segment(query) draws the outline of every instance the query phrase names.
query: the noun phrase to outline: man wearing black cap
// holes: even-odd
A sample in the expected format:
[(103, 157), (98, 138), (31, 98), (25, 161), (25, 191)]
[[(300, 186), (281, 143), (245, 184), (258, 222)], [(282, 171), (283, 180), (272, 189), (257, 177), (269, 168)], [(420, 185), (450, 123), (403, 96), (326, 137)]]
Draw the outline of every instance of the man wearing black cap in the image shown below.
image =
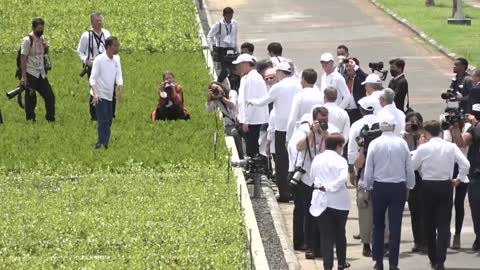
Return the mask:
[(476, 236), (472, 249), (474, 251), (480, 251), (480, 127), (479, 123), (480, 115), (480, 99), (472, 100), (473, 104), (471, 114), (467, 114), (465, 119), (473, 125), (466, 132), (462, 134), (458, 124), (451, 128), (451, 130), (455, 143), (460, 147), (469, 147), (467, 157), (470, 163), (470, 169), (468, 175), (470, 182), (468, 188), (468, 194), (474, 228), (474, 232)]

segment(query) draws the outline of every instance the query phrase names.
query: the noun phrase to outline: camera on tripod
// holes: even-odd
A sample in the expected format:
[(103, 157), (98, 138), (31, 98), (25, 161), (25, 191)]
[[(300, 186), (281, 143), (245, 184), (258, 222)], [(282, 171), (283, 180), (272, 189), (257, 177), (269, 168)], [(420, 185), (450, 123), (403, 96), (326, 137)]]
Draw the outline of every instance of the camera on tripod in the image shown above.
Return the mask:
[(368, 66), (372, 71), (373, 74), (376, 71), (382, 74), (380, 78), (381, 78), (382, 81), (385, 81), (388, 74), (388, 70), (384, 70), (384, 62), (382, 61), (378, 62), (370, 62)]

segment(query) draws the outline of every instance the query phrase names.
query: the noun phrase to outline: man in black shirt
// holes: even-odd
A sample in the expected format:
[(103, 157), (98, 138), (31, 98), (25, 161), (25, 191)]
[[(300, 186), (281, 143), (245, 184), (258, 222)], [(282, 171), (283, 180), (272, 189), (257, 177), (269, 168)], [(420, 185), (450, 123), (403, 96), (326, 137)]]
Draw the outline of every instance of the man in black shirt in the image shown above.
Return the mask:
[(466, 114), (467, 121), (469, 121), (472, 125), (463, 135), (459, 126), (457, 125), (451, 129), (455, 143), (460, 147), (464, 147), (469, 146), (467, 157), (470, 163), (470, 168), (468, 176), (470, 181), (468, 188), (468, 194), (475, 234), (476, 238), (472, 247), (474, 251), (480, 251), (480, 127), (478, 119), (480, 119), (480, 100), (477, 100), (471, 109), (471, 114)]
[(467, 71), (469, 63), (465, 58), (457, 58), (454, 63), (453, 72), (455, 73), (455, 77), (453, 77), (451, 82), (450, 89), (452, 89), (454, 93), (461, 93), (460, 104), (460, 108), (466, 113), (470, 112), (472, 107), (470, 106), (474, 103), (469, 103), (469, 95), (472, 88), (474, 87), (472, 77)]
[[(405, 113), (408, 109), (409, 105), (408, 96), (408, 83), (404, 74), (405, 60), (398, 58), (390, 60), (390, 73), (392, 77), (393, 77), (388, 86), (388, 88), (392, 89), (395, 93), (394, 103), (398, 109)], [(407, 104), (404, 104), (406, 100)]]
[(358, 101), (362, 98), (366, 96), (365, 84), (361, 84), (366, 80), (367, 75), (359, 66), (360, 64), (358, 59), (354, 57), (350, 57), (346, 66), (345, 74), (343, 74), (348, 88), (354, 100), (356, 107), (355, 109), (348, 109), (346, 110), (349, 115), (351, 125), (362, 117), (360, 113)]

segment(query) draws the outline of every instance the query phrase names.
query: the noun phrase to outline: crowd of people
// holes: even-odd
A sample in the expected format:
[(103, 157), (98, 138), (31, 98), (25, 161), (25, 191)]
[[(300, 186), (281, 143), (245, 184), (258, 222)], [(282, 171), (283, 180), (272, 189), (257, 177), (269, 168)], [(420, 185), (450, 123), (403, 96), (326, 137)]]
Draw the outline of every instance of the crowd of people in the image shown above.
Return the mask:
[[(304, 251), (307, 259), (323, 258), (324, 269), (333, 269), (335, 249), (337, 257), (337, 269), (345, 269), (351, 266), (346, 260), (347, 244), (345, 229), (351, 204), (347, 185), (356, 187), (356, 199), (359, 215), (359, 235), (354, 235), (363, 243), (363, 255), (374, 259), (374, 269), (384, 269), (383, 260), (387, 255), (390, 269), (399, 269), (399, 252), (403, 214), (406, 202), (411, 213), (414, 244), (412, 251), (427, 254), (432, 269), (444, 269), (448, 246), (459, 250), (464, 216), (464, 201), (468, 191), (476, 239), (472, 247), (474, 251), (480, 251), (480, 124), (480, 71), (468, 74), (468, 60), (459, 57), (454, 64), (454, 77), (449, 93), (445, 93), (450, 108), (442, 120), (423, 121), (422, 115), (410, 107), (408, 82), (404, 72), (406, 62), (399, 58), (389, 60), (391, 78), (388, 87), (384, 86), (385, 75), (381, 77), (375, 72), (368, 74), (363, 71), (358, 58), (350, 56), (348, 47), (342, 44), (336, 48), (336, 59), (330, 52), (323, 53), (319, 60), (323, 73), (320, 78), (314, 68), (298, 70), (293, 61), (282, 56), (282, 45), (277, 42), (270, 43), (267, 48), (269, 59), (259, 60), (254, 56), (254, 45), (248, 42), (241, 45), (238, 53), (238, 23), (233, 18), (234, 10), (228, 7), (223, 10), (223, 18), (214, 24), (207, 36), (208, 44), (218, 65), (219, 77), (209, 85), (208, 100), (208, 112), (214, 112), (218, 107), (224, 117), (227, 134), (234, 136), (240, 158), (258, 156), (273, 157), (275, 164), (275, 181), (278, 188), (277, 201), (282, 202), (294, 201), (293, 224), (293, 249)], [(455, 232), (451, 238), (450, 225), (453, 207), (455, 207)]]

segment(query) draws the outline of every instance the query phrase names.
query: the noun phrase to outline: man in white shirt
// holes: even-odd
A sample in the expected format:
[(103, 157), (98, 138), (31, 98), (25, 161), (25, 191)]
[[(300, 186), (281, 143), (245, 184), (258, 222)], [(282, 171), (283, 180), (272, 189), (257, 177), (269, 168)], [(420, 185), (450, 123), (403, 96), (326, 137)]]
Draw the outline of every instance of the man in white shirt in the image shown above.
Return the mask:
[(228, 68), (230, 64), (227, 58), (227, 54), (234, 54), (238, 49), (238, 25), (237, 21), (233, 19), (234, 10), (230, 7), (225, 7), (223, 10), (223, 19), (214, 24), (211, 28), (207, 36), (207, 42), (210, 49), (215, 62), (220, 62), (221, 68), (220, 72), (217, 79), (218, 82), (223, 82), (229, 73)]
[[(469, 161), (457, 146), (450, 142), (445, 141), (440, 137), (442, 129), (438, 121), (429, 121), (424, 124), (425, 138), (428, 142), (419, 146), (413, 155), (412, 162), (414, 170), (419, 170), (422, 176), (422, 195), (424, 203), (424, 208), (425, 228), (427, 237), (428, 253), (431, 265), (436, 270), (445, 270), (444, 263), (446, 259), (447, 249), (449, 245), (450, 231), (450, 224), (452, 212), (453, 198), (453, 188), (466, 180), (470, 165)], [(456, 180), (452, 179), (453, 175), (454, 164), (457, 163), (459, 172)]]
[(304, 89), (294, 96), (292, 104), (292, 108), (289, 117), (287, 125), (287, 142), (290, 140), (295, 130), (298, 126), (300, 120), (303, 115), (312, 111), (313, 107), (323, 104), (323, 97), (318, 89), (315, 84), (317, 80), (317, 72), (311, 68), (303, 70), (302, 75), (301, 84)]
[(287, 178), (288, 170), (288, 155), (286, 147), (286, 135), (288, 118), (290, 114), (293, 99), (295, 95), (301, 91), (301, 86), (300, 82), (296, 77), (292, 76), (292, 68), (287, 62), (281, 62), (276, 69), (276, 75), (279, 80), (279, 82), (273, 86), (264, 97), (248, 100), (248, 105), (259, 107), (268, 105), (269, 103), (273, 103), (273, 110), (275, 110), (274, 120), (275, 132), (275, 149), (276, 181), (279, 191), (278, 202), (288, 202), (290, 199), (290, 193), (288, 187), (288, 182)]
[(411, 162), (411, 157), (407, 143), (393, 132), (396, 124), (396, 120), (394, 116), (387, 114), (382, 114), (379, 118), (380, 127), (382, 131), (382, 135), (371, 142), (368, 148), (365, 167), (364, 180), (366, 184), (366, 188), (369, 193), (367, 197), (372, 203), (373, 209), (373, 260), (376, 261), (375, 269), (379, 270), (383, 270), (385, 216), (388, 209), (389, 225), (389, 264), (391, 270), (398, 270), (400, 240), (403, 212), (408, 193), (415, 185), (415, 177), (413, 168)]
[(364, 82), (361, 84), (365, 86), (366, 95), (367, 97), (371, 97), (375, 99), (374, 109), (374, 113), (377, 114), (382, 108), (381, 104), (380, 106), (379, 98), (381, 94), (381, 90), (383, 90), (384, 89), (382, 81), (380, 77), (376, 74), (373, 73), (368, 75)]
[(256, 60), (254, 56), (247, 54), (242, 54), (232, 63), (239, 66), (240, 72), (245, 75), (241, 79), (238, 99), (239, 121), (245, 134), (246, 148), (247, 156), (252, 157), (259, 153), (259, 141), (260, 128), (262, 124), (268, 123), (269, 119), (268, 105), (260, 106), (248, 106), (247, 102), (256, 98), (262, 98), (267, 94), (267, 90), (265, 82), (260, 74), (256, 71), (255, 66)]
[(343, 109), (338, 106), (335, 102), (337, 99), (337, 93), (338, 93), (336, 89), (332, 87), (327, 87), (324, 91), (324, 107), (328, 109), (329, 113), (329, 123), (332, 123), (335, 127), (339, 128), (340, 132), (344, 135), (345, 142), (348, 142), (349, 137), (350, 125), (350, 120), (347, 112)]
[(329, 53), (325, 53), (321, 55), (320, 62), (325, 73), (322, 76), (320, 89), (323, 95), (324, 90), (328, 87), (333, 87), (338, 90), (336, 103), (343, 109), (346, 109), (349, 105), (352, 98), (345, 81), (345, 79), (335, 68), (333, 55)]
[(393, 90), (389, 88), (385, 88), (381, 93), (379, 97), (379, 101), (382, 108), (378, 113), (380, 118), (383, 114), (388, 114), (394, 116), (395, 122), (395, 127), (394, 134), (398, 136), (402, 136), (401, 135), (405, 129), (405, 114), (395, 106), (394, 102), (395, 94)]
[[(88, 78), (90, 78), (92, 67), (93, 61), (98, 55), (102, 54), (105, 50), (105, 40), (111, 36), (110, 32), (102, 27), (103, 25), (103, 15), (99, 12), (95, 12), (90, 15), (92, 30), (87, 31), (82, 34), (78, 45), (77, 52), (78, 55), (83, 64), (83, 69), (81, 75), (82, 77), (86, 74)], [(96, 120), (96, 115), (95, 108), (92, 104), (93, 95), (90, 91), (90, 97), (89, 104), (91, 120), (94, 121)], [(115, 96), (114, 94), (113, 103), (113, 107), (115, 107)], [(115, 111), (113, 108), (113, 112)]]
[(120, 43), (116, 37), (108, 37), (105, 42), (105, 52), (95, 58), (92, 65), (92, 73), (89, 80), (92, 88), (93, 99), (92, 102), (96, 109), (96, 113), (98, 126), (98, 139), (95, 148), (99, 150), (102, 146), (107, 150), (110, 140), (111, 128), (113, 116), (112, 109), (112, 102), (115, 89), (118, 96), (122, 96), (123, 79), (120, 58), (118, 54), (120, 47)]

